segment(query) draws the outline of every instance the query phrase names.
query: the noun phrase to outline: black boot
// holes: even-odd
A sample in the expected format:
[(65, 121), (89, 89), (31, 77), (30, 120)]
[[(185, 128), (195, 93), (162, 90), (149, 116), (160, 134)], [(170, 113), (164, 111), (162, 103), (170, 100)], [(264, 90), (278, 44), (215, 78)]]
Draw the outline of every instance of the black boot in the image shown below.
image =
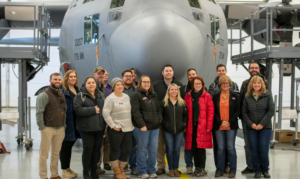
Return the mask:
[(86, 179), (90, 179), (90, 177), (89, 172), (83, 172), (83, 178)]
[(270, 178), (271, 177), (268, 171), (266, 170), (267, 171), (263, 171), (262, 173), (264, 176), (264, 178)]
[(255, 173), (253, 172), (255, 171), (247, 167), (240, 173), (245, 174)]
[(254, 178), (261, 178), (261, 172), (255, 172)]

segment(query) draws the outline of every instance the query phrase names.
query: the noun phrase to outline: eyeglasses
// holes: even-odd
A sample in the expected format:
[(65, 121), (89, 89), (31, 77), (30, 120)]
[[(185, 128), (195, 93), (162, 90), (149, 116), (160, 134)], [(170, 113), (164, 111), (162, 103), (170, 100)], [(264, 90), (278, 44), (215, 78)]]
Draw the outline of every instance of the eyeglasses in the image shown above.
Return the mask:
[(229, 82), (225, 82), (227, 83), (222, 83), (222, 85), (229, 85)]
[(249, 69), (254, 70), (258, 70), (260, 68), (258, 67), (252, 67)]
[(188, 72), (192, 70), (194, 70), (196, 73), (196, 69), (195, 68), (191, 68), (186, 71)]
[(130, 75), (125, 75), (124, 78), (132, 78), (134, 76)]
[(150, 81), (142, 81), (143, 84), (150, 84)]
[(203, 84), (201, 83), (194, 83), (195, 86), (199, 86)]

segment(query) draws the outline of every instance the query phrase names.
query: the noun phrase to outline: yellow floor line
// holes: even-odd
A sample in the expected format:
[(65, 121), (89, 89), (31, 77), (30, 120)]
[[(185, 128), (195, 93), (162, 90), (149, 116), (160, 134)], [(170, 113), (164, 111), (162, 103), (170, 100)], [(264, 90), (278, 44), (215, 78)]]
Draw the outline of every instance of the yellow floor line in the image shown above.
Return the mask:
[[(180, 177), (178, 178), (183, 179), (190, 179), (190, 177), (185, 174), (179, 167), (178, 169), (181, 173)], [(168, 164), (167, 157), (165, 155), (165, 162), (167, 166)]]

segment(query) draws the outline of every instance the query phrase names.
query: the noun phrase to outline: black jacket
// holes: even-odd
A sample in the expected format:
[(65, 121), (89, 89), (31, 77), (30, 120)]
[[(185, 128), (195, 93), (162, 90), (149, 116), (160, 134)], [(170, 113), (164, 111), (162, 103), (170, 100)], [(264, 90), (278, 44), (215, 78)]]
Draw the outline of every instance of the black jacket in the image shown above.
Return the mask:
[[(240, 113), (240, 107), (239, 98), (238, 94), (234, 93), (235, 92), (230, 91), (229, 102), (229, 117), (230, 129), (234, 130), (238, 129), (238, 117)], [(213, 129), (218, 131), (223, 121), (221, 120), (220, 115), (220, 99), (221, 91), (213, 96), (214, 110), (215, 110), (214, 117)]]
[(178, 106), (178, 100), (174, 106), (170, 100), (169, 98), (168, 102), (168, 106), (164, 106), (164, 101), (161, 102), (162, 114), (162, 122), (163, 130), (169, 133), (173, 134), (177, 134), (183, 132), (185, 128), (187, 120), (188, 120), (188, 115), (186, 105), (182, 106)]
[(131, 101), (130, 99), (131, 104), (131, 108), (133, 121), (134, 126), (138, 128), (141, 128), (145, 126), (147, 127), (147, 130), (151, 130), (158, 129), (159, 127), (160, 122), (162, 118), (161, 115), (161, 110), (159, 101), (155, 92), (150, 92), (148, 96), (146, 95), (146, 91), (139, 91), (131, 95)]
[[(158, 97), (159, 101), (162, 101), (164, 98), (166, 94), (168, 86), (166, 84), (163, 78), (162, 80), (154, 82), (153, 85), (154, 90)], [(182, 83), (178, 81), (174, 80), (176, 79), (174, 77), (172, 83), (174, 83), (179, 86), (180, 90), (181, 97), (184, 98), (185, 95)]]
[(257, 102), (253, 96), (247, 97), (245, 97), (242, 110), (243, 119), (246, 123), (248, 129), (252, 129), (252, 124), (257, 124), (255, 125), (261, 124), (264, 128), (265, 129), (272, 129), (272, 125), (271, 118), (273, 117), (275, 110), (275, 108), (273, 100), (271, 93), (267, 92), (266, 94), (259, 96)]
[[(105, 129), (106, 128), (106, 124), (103, 118), (102, 113), (105, 98), (101, 92), (97, 90), (96, 100), (87, 92), (85, 88), (82, 88), (80, 92), (75, 96), (74, 101), (73, 103), (75, 112), (77, 116), (76, 119), (76, 124), (77, 130), (82, 131), (101, 131)], [(96, 111), (95, 106), (98, 106), (100, 109), (100, 113), (96, 115)]]

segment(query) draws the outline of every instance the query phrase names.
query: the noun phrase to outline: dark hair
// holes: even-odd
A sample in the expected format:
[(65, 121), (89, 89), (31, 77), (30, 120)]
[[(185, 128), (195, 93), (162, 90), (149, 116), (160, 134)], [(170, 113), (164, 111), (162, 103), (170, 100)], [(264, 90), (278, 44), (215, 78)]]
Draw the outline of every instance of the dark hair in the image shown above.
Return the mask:
[(52, 78), (52, 76), (61, 76), (60, 73), (52, 73), (50, 76), (50, 81)]
[(165, 71), (163, 70), (167, 67), (171, 67), (173, 69), (172, 65), (168, 64), (167, 64), (163, 67), (162, 71)]
[(133, 68), (128, 69), (130, 70), (134, 70), (135, 72), (135, 69)]
[(122, 77), (124, 76), (126, 72), (130, 72), (132, 75), (132, 71), (130, 70), (126, 70), (121, 73)]
[(253, 64), (257, 64), (259, 67), (260, 70), (260, 64), (257, 62), (251, 62), (249, 65), (248, 70), (249, 70), (251, 65)]
[(205, 84), (203, 78), (199, 76), (195, 76), (197, 77), (193, 77), (191, 81), (191, 85), (192, 89), (196, 89), (194, 87), (194, 81), (196, 80), (200, 80), (202, 84), (202, 88), (204, 89), (205, 88)]
[(87, 92), (86, 86), (86, 82), (87, 84), (88, 79), (92, 78), (95, 82), (96, 84), (96, 88), (94, 93), (95, 97), (97, 93), (97, 83), (96, 79), (92, 76), (87, 76), (84, 81), (83, 85), (82, 85)]
[(193, 70), (194, 71), (195, 71), (197, 75), (197, 72), (195, 68), (190, 68), (187, 70), (187, 74), (188, 73)]
[(152, 92), (154, 90), (152, 85), (150, 77), (146, 75), (142, 75), (139, 81), (137, 86), (139, 91), (145, 90), (142, 88), (142, 82), (143, 78), (148, 77), (150, 81), (150, 87), (148, 91), (148, 92)]
[(222, 67), (226, 68), (224, 69), (227, 70), (225, 65), (223, 64), (218, 64), (216, 68), (216, 71), (218, 71), (218, 68)]

